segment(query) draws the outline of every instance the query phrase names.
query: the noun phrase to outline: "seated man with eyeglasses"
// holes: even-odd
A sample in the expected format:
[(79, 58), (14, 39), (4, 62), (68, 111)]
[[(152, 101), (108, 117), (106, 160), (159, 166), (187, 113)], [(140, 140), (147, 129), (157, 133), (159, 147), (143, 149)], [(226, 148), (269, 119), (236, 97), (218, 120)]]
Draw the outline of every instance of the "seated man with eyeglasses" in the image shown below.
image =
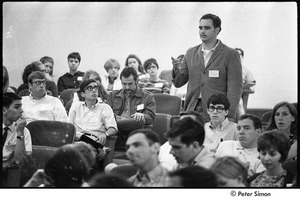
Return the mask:
[(210, 117), (210, 121), (206, 123), (205, 124), (204, 129), (205, 127), (205, 136), (204, 145), (208, 147), (211, 151), (216, 152), (217, 149), (220, 143), (221, 142), (227, 140), (238, 140), (237, 124), (228, 120), (227, 116), (229, 111), (230, 105), (228, 98), (224, 95), (220, 93), (218, 94), (211, 95), (207, 102), (207, 113), (208, 113)]
[(46, 87), (46, 81), (44, 73), (39, 71), (36, 71), (31, 73), (28, 77), (28, 84), (30, 92), (30, 96), (22, 96), (22, 102), (23, 114), (26, 119), (27, 123), (37, 120), (47, 120), (67, 122), (69, 121), (66, 111), (62, 103), (59, 98), (47, 95), (45, 85)]

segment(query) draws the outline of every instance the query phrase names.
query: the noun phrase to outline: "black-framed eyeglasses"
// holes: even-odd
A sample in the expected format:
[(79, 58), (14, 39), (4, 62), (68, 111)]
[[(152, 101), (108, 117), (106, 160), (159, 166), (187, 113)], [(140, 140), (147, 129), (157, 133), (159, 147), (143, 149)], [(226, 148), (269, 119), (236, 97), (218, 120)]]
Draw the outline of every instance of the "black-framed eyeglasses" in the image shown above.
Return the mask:
[(36, 84), (37, 86), (44, 85), (45, 86), (46, 85), (46, 81), (35, 81), (33, 82), (32, 83), (32, 84)]
[(90, 91), (96, 90), (94, 91), (98, 91), (100, 87), (98, 86), (93, 86), (95, 87), (91, 86), (88, 86), (84, 89)]
[(214, 107), (216, 106), (209, 106), (208, 109), (209, 112), (214, 112), (215, 109), (218, 113), (222, 113), (223, 111), (224, 109), (225, 111), (225, 108), (220, 106)]

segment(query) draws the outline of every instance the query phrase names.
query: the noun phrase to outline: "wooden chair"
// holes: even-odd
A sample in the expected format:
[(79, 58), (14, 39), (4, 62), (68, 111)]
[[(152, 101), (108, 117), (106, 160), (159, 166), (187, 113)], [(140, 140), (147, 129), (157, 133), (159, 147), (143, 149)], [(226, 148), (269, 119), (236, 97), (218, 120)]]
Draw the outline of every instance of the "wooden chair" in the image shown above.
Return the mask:
[(161, 142), (161, 144), (164, 144), (167, 140), (167, 138), (163, 135), (171, 128), (171, 124), (172, 116), (168, 114), (160, 113), (156, 113), (155, 119), (153, 123), (153, 127), (152, 130), (159, 134)]
[(54, 147), (44, 146), (32, 145), (32, 155), (28, 156), (27, 155), (27, 159), (22, 167), (22, 170), (20, 183), (20, 187), (24, 186), (26, 183), (38, 169), (44, 169), (45, 166), (47, 162), (54, 154), (58, 148)]
[(27, 126), (26, 126), (30, 132), (33, 146), (34, 145), (49, 146), (54, 147), (58, 147), (62, 146), (66, 144), (73, 143), (76, 135), (76, 130), (74, 125), (70, 123), (66, 122), (56, 121), (38, 120), (28, 123)]
[(66, 106), (66, 105), (70, 99), (71, 100), (73, 97), (73, 93), (78, 89), (71, 88), (70, 89), (66, 89), (62, 91), (60, 95), (60, 99), (62, 100), (64, 106)]

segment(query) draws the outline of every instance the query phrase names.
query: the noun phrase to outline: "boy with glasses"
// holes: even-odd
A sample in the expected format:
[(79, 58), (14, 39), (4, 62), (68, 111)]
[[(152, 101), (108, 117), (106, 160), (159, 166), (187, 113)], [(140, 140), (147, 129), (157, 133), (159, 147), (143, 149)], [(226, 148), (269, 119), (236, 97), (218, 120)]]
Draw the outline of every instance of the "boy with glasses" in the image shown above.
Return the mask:
[(51, 96), (46, 94), (46, 81), (44, 73), (39, 71), (35, 71), (28, 76), (28, 84), (30, 92), (30, 96), (22, 96), (22, 105), (24, 113), (27, 123), (37, 120), (50, 120), (57, 121), (68, 122), (68, 117), (65, 109), (62, 103), (59, 98)]
[(227, 97), (223, 94), (219, 93), (220, 94), (215, 94), (210, 97), (207, 102), (207, 112), (210, 117), (210, 121), (206, 123), (205, 124), (204, 129), (205, 127), (205, 138), (204, 145), (208, 147), (211, 151), (215, 152), (219, 146), (220, 142), (227, 140), (237, 140), (238, 136), (237, 129), (237, 124), (228, 120), (227, 116), (229, 112), (230, 104), (230, 103)]

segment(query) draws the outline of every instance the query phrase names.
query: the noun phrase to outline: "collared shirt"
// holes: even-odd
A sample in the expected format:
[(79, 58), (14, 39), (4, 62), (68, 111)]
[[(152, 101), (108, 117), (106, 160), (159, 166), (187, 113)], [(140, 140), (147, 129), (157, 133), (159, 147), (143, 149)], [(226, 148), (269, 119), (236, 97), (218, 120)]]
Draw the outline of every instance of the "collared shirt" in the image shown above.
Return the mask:
[[(6, 161), (13, 157), (13, 153), (14, 153), (17, 142), (17, 135), (16, 128), (16, 124), (15, 121), (12, 125), (8, 126), (8, 132), (7, 136), (3, 149), (2, 156), (3, 154), (2, 161)], [(32, 153), (32, 145), (31, 136), (29, 131), (25, 126), (24, 131), (24, 138), (26, 154), (29, 155)], [(4, 123), (3, 126), (3, 131), (4, 129), (5, 127)], [(2, 130), (2, 135), (4, 132), (4, 131), (3, 132)]]
[(184, 163), (186, 164), (180, 164), (174, 169), (177, 169), (185, 167), (192, 165), (193, 166), (199, 166), (203, 167), (207, 169), (209, 169), (216, 160), (215, 154), (209, 150), (206, 146), (203, 146), (203, 148), (195, 158), (193, 162), (190, 164)]
[(173, 155), (171, 154), (170, 153), (171, 148), (172, 148), (168, 141), (167, 140), (160, 148), (160, 149), (158, 157), (161, 165), (170, 171), (172, 171), (173, 170), (176, 165), (177, 167), (177, 162)]
[(209, 50), (205, 50), (203, 44), (201, 49), (202, 53), (203, 53), (205, 66), (207, 66), (207, 64), (210, 58), (214, 52), (218, 45), (220, 41), (218, 40), (216, 44), (213, 48)]
[(84, 73), (80, 71), (78, 71), (73, 75), (69, 73), (66, 73), (58, 79), (57, 88), (58, 88), (58, 92), (61, 93), (63, 90), (71, 88), (79, 88), (81, 82), (83, 77)]
[(117, 130), (117, 125), (114, 116), (114, 114), (111, 108), (108, 104), (101, 102), (98, 101), (93, 107), (89, 108), (87, 106), (85, 102), (79, 101), (77, 102), (73, 102), (69, 112), (69, 122), (75, 125), (76, 131), (76, 137), (80, 137), (83, 133), (89, 133), (98, 137), (105, 132), (108, 128), (112, 127)]
[(102, 83), (105, 88), (107, 91), (120, 90), (123, 88), (122, 85), (121, 80), (118, 74), (117, 80), (116, 78), (113, 83), (112, 85), (109, 80), (109, 76), (107, 75), (104, 76), (101, 76)]
[(238, 137), (237, 124), (228, 120), (228, 118), (224, 118), (226, 119), (219, 125), (214, 129), (212, 127), (211, 122), (207, 122), (204, 127), (205, 129), (205, 136), (204, 145), (208, 147), (211, 150), (215, 150), (217, 149), (220, 142), (227, 140), (238, 140)]
[(31, 96), (23, 96), (21, 101), (22, 103), (23, 115), (25, 116), (27, 123), (37, 120), (49, 120), (56, 121), (69, 122), (68, 117), (65, 109), (60, 99), (52, 96), (46, 95), (42, 98), (38, 100), (32, 99), (34, 98), (30, 95)]
[(216, 156), (219, 157), (228, 156), (232, 156), (238, 158), (241, 162), (245, 163), (248, 168), (248, 177), (253, 175), (255, 173), (259, 173), (265, 170), (265, 168), (262, 164), (259, 158), (259, 152), (257, 151), (257, 147), (253, 148), (243, 148), (240, 143), (239, 141), (232, 141), (228, 140), (223, 142), (219, 145), (219, 147), (216, 152)]
[(166, 184), (166, 180), (168, 176), (168, 172), (167, 169), (166, 169), (159, 164), (157, 166), (148, 172), (146, 173), (144, 173), (139, 170), (138, 170), (137, 174), (136, 174), (128, 179), (129, 182), (133, 184), (133, 186), (138, 187), (164, 187)]

